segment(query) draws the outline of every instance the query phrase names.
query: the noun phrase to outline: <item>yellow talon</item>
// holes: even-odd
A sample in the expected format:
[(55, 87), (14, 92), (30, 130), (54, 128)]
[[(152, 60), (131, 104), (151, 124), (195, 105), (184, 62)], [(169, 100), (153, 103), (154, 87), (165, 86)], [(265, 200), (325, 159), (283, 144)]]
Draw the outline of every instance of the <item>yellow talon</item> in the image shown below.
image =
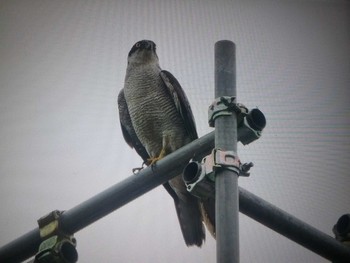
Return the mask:
[(147, 160), (148, 164), (149, 165), (153, 165), (158, 161), (164, 157), (165, 157), (166, 153), (165, 149), (163, 148), (160, 153), (158, 157), (154, 157), (150, 158)]
[(153, 165), (159, 160), (161, 159), (158, 157), (153, 157), (155, 158), (150, 158), (146, 161), (148, 161), (149, 165)]

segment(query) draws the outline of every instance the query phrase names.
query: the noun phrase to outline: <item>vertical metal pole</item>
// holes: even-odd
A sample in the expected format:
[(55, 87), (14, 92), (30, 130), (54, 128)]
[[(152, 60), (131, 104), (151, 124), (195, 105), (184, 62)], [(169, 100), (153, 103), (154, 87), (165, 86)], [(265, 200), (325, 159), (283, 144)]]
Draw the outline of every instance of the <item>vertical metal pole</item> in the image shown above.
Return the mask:
[[(238, 221), (239, 207), (238, 174), (232, 171), (226, 169), (216, 172), (216, 228), (217, 250), (217, 263), (239, 263), (239, 228)], [(236, 96), (236, 90), (235, 45), (232, 41), (222, 40), (215, 43), (215, 97), (228, 96)], [(221, 116), (215, 119), (215, 148), (227, 151), (237, 151), (237, 119), (236, 112), (229, 116)]]

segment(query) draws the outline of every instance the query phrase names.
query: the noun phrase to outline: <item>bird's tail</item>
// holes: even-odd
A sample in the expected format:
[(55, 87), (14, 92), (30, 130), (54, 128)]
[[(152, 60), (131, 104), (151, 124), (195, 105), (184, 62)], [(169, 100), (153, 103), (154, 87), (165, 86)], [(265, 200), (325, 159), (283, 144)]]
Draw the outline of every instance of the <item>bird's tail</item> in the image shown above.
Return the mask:
[(197, 198), (189, 194), (181, 195), (181, 198), (174, 199), (175, 203), (176, 210), (178, 217), (181, 229), (186, 245), (189, 246), (195, 245), (201, 247), (201, 246), (205, 240), (205, 231), (204, 226), (202, 222), (202, 216), (199, 203)]
[(202, 215), (199, 200), (188, 192), (187, 193), (186, 187), (182, 179), (182, 176), (177, 176), (172, 179), (168, 182), (163, 185), (167, 191), (173, 197), (178, 218), (180, 226), (186, 245), (189, 246), (195, 245), (201, 247), (201, 246), (205, 240), (205, 229), (203, 223)]
[(213, 237), (215, 240), (216, 238), (215, 219), (215, 198), (209, 198), (205, 200), (201, 200), (200, 205), (201, 210), (202, 214), (203, 222), (205, 223), (206, 227)]

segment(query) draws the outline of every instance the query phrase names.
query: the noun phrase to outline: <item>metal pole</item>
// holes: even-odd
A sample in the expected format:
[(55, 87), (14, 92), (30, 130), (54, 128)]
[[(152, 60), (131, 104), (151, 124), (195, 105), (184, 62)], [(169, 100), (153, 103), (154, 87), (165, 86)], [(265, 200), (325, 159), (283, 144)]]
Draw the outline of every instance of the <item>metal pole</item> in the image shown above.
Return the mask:
[[(167, 156), (158, 162), (155, 166), (146, 168), (135, 175), (132, 175), (82, 203), (66, 211), (60, 216), (60, 229), (67, 233), (74, 233), (82, 229), (145, 193), (162, 184), (179, 174), (182, 170), (184, 165), (197, 153), (202, 152), (210, 152), (213, 147), (214, 139), (214, 134), (212, 132), (183, 147), (177, 151)], [(15, 262), (21, 262), (36, 254), (41, 241), (39, 230), (40, 229), (36, 228), (15, 240), (0, 248), (0, 262), (4, 262), (8, 263)]]
[[(189, 158), (195, 154), (198, 156), (205, 156), (211, 151), (214, 146), (214, 132), (211, 132), (185, 146), (174, 153), (159, 161), (153, 173), (150, 168), (147, 168), (136, 175), (131, 176), (82, 203), (72, 208), (64, 213), (63, 222), (64, 229), (68, 229), (73, 233), (78, 231), (118, 208), (124, 205), (164, 182), (170, 179), (173, 173), (168, 173), (180, 162)], [(301, 245), (327, 259), (340, 262), (350, 262), (350, 249), (330, 236), (325, 234), (246, 190), (239, 188), (240, 199), (239, 200), (241, 212)], [(37, 251), (41, 241), (39, 229), (35, 228), (26, 234), (20, 237), (0, 248), (0, 262), (21, 262), (33, 256)], [(124, 190), (129, 188), (130, 193)], [(109, 201), (110, 197), (114, 201)], [(179, 172), (175, 171), (175, 175)]]
[[(215, 184), (216, 200), (216, 229), (217, 251), (217, 262), (220, 263), (232, 262), (239, 263), (239, 232), (238, 217), (239, 213), (238, 176), (236, 172), (226, 169), (220, 169), (216, 174)], [(215, 44), (215, 99), (224, 96), (236, 97), (235, 52), (235, 44), (230, 41), (225, 40), (219, 41)], [(220, 116), (215, 119), (215, 148), (225, 151), (237, 152), (237, 115), (233, 111), (232, 114), (227, 116)]]
[(337, 263), (344, 262), (350, 262), (350, 248), (344, 245), (332, 237), (322, 232), (292, 215), (279, 208), (242, 188), (239, 188), (239, 197), (240, 211), (244, 214), (254, 219), (264, 225), (317, 254), (327, 259)]
[[(150, 190), (170, 179), (178, 174), (178, 163), (183, 162), (195, 154), (200, 159), (208, 154), (214, 146), (214, 132), (211, 132), (185, 146), (174, 153), (159, 161), (153, 172), (151, 168), (147, 168), (136, 175), (133, 175), (119, 183), (109, 188), (86, 201), (67, 211), (62, 215), (62, 229), (74, 233), (82, 229), (90, 224), (131, 201)], [(239, 188), (239, 204), (241, 212), (286, 237), (327, 259), (337, 262), (350, 262), (350, 249), (332, 237), (322, 232), (255, 195), (246, 190)], [(0, 262), (21, 262), (33, 256), (37, 251), (41, 241), (39, 229), (35, 228), (24, 235), (0, 248)], [(170, 172), (173, 168), (177, 172)]]

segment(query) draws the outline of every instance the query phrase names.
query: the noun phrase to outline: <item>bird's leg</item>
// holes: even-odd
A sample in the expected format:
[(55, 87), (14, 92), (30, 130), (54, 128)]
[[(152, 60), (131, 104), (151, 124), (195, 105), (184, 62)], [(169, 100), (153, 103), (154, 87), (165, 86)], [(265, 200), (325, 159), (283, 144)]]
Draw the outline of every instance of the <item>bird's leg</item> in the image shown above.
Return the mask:
[(166, 151), (164, 147), (163, 147), (158, 157), (154, 157), (150, 158), (147, 160), (149, 164), (150, 165), (152, 166), (153, 165), (159, 160), (166, 156)]
[(163, 134), (162, 143), (162, 148), (158, 156), (154, 157), (152, 157), (147, 160), (149, 165), (153, 166), (156, 162), (163, 158), (169, 153), (171, 137), (169, 134), (165, 133)]

